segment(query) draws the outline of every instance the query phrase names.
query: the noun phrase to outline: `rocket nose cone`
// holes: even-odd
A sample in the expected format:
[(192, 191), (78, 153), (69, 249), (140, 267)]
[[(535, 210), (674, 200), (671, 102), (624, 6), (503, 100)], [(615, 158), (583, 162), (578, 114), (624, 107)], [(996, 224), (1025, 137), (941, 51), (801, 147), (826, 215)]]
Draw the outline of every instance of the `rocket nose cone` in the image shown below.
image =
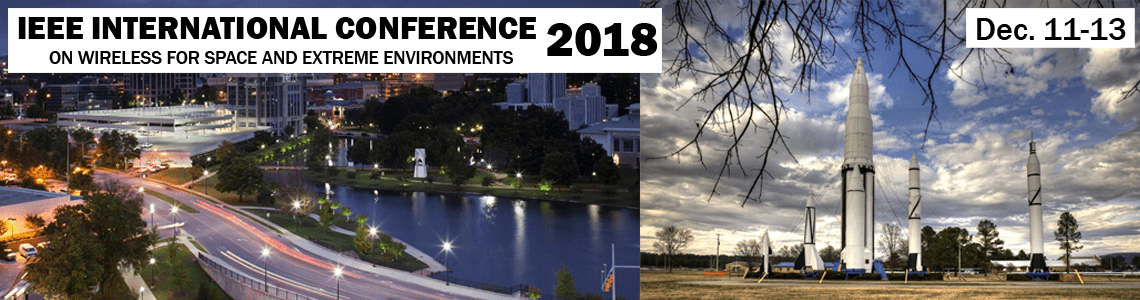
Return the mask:
[(856, 70), (862, 71), (863, 67), (863, 64), (861, 58), (862, 57), (858, 58), (857, 59), (856, 66)]
[(807, 201), (806, 207), (814, 207), (814, 201), (813, 197), (809, 196), (809, 199)]
[(910, 163), (910, 167), (913, 168), (918, 168), (919, 166), (916, 159), (916, 155), (912, 153), (912, 157)]

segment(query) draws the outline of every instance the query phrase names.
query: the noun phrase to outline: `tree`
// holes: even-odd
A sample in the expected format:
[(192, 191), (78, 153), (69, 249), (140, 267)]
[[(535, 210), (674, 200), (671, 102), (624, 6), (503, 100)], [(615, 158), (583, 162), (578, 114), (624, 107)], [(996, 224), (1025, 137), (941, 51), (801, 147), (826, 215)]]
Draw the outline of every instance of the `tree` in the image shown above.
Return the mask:
[[(130, 267), (137, 270), (142, 268), (149, 257), (148, 249), (157, 238), (146, 229), (146, 223), (143, 219), (143, 197), (130, 187), (113, 180), (105, 183), (101, 190), (85, 197), (83, 204), (58, 207), (54, 212), (55, 220), (47, 225), (43, 232), (50, 243), (39, 250), (39, 262), (28, 265), (27, 280), (33, 283), (33, 289), (40, 293), (60, 295), (69, 298), (88, 298), (90, 286), (111, 286), (110, 282), (120, 276), (118, 271), (119, 267)], [(97, 294), (96, 298), (107, 297)], [(101, 293), (109, 289), (100, 289)]]
[(620, 172), (612, 157), (606, 156), (598, 158), (593, 168), (597, 178), (603, 184), (611, 186), (616, 185), (621, 182)]
[(368, 256), (371, 252), (373, 248), (373, 242), (369, 234), (368, 227), (363, 224), (364, 223), (359, 223), (355, 231), (355, 235), (353, 239), (353, 243), (358, 253), (363, 256)]
[(556, 278), (558, 283), (555, 287), (555, 296), (559, 299), (576, 299), (579, 295), (575, 288), (573, 275), (564, 264), (561, 269), (556, 272)]
[(985, 265), (987, 265), (991, 257), (1001, 256), (1003, 249), (1004, 241), (998, 237), (999, 233), (996, 229), (996, 225), (989, 220), (983, 220), (978, 223), (977, 232), (977, 237), (983, 253), (983, 260)]
[(1025, 260), (1029, 259), (1028, 255), (1026, 254), (1024, 250), (1019, 250), (1019, 251), (1015, 258), (1019, 260)]
[(921, 233), (922, 259), (922, 265), (927, 268), (932, 266), (931, 256), (932, 257), (931, 247), (933, 243), (936, 233), (931, 226), (927, 225), (922, 228)]
[[(689, 0), (668, 1), (644, 0), (642, 7), (663, 7), (662, 52), (669, 64), (662, 72), (662, 77), (694, 76), (700, 79), (694, 92), (681, 105), (697, 102), (708, 102), (700, 110), (704, 115), (693, 137), (665, 157), (682, 158), (695, 153), (699, 160), (705, 161), (705, 153), (719, 153), (715, 159), (720, 172), (709, 194), (710, 198), (719, 193), (720, 181), (736, 165), (743, 173), (749, 167), (740, 157), (757, 157), (759, 167), (743, 175), (753, 177), (751, 188), (741, 195), (741, 204), (761, 200), (767, 168), (775, 154), (796, 156), (787, 144), (781, 126), (789, 112), (788, 103), (797, 100), (792, 94), (808, 94), (807, 101), (835, 65), (852, 63), (855, 55), (865, 55), (869, 64), (873, 61), (872, 50), (898, 52), (884, 58), (895, 63), (890, 74), (900, 74), (922, 92), (921, 105), (929, 104), (926, 127), (937, 121), (936, 113), (940, 98), (934, 87), (949, 73), (971, 85), (986, 87), (985, 76), (972, 79), (962, 78), (967, 66), (983, 68), (977, 73), (998, 74), (1015, 72), (1005, 49), (966, 49), (966, 8), (1004, 6), (1006, 2), (980, 1), (942, 1), (941, 9), (928, 7), (912, 8), (894, 1), (865, 2), (861, 1), (746, 1), (732, 2)], [(934, 10), (933, 16), (917, 23), (908, 21), (906, 15), (915, 10)], [(759, 154), (740, 148), (749, 144), (740, 142), (755, 139), (752, 135), (761, 135), (762, 145)], [(1073, 1), (1073, 7), (1103, 7), (1102, 1)], [(1140, 92), (1140, 82), (1124, 91), (1126, 100)], [(852, 40), (855, 46), (847, 48), (837, 40)], [(730, 137), (714, 130), (731, 127)], [(960, 8), (948, 9), (948, 3), (954, 3)], [(730, 141), (727, 145), (716, 142), (721, 140)], [(732, 120), (729, 126), (722, 120)]]
[(336, 212), (333, 206), (335, 202), (324, 198), (318, 200), (320, 205), (317, 210), (319, 218), (319, 223), (322, 229), (327, 229), (330, 227), (336, 216)]
[(265, 176), (263, 172), (257, 165), (254, 160), (246, 155), (238, 153), (235, 150), (228, 153), (220, 159), (220, 167), (217, 174), (218, 182), (214, 188), (221, 192), (236, 192), (239, 196), (239, 202), (244, 202), (244, 196), (254, 194), (261, 188), (267, 184)]
[(820, 251), (821, 257), (824, 261), (832, 261), (839, 260), (841, 254), (839, 250), (833, 247), (833, 246), (829, 244)]
[(1083, 245), (1078, 245), (1082, 236), (1079, 230), (1079, 226), (1076, 220), (1070, 212), (1065, 212), (1061, 214), (1057, 223), (1058, 229), (1054, 231), (1055, 239), (1060, 242), (1059, 249), (1065, 251), (1066, 274), (1069, 272), (1070, 265), (1069, 258), (1072, 252), (1075, 252), (1083, 249)]
[(902, 230), (899, 226), (893, 225), (884, 225), (884, 229), (878, 240), (878, 246), (881, 250), (885, 251), (888, 257), (887, 263), (889, 268), (898, 268), (903, 263), (903, 257), (907, 257), (908, 247), (907, 240), (903, 238)]
[(340, 214), (346, 217), (346, 221), (350, 221), (351, 220), (352, 212), (351, 208), (347, 206), (341, 207)]
[(575, 182), (579, 174), (578, 165), (575, 161), (574, 155), (568, 152), (560, 151), (546, 154), (542, 164), (541, 173), (541, 178), (551, 180), (557, 185), (568, 186)]
[(666, 257), (666, 266), (670, 273), (672, 269), (670, 262), (671, 258), (676, 255), (681, 253), (681, 249), (685, 248), (693, 238), (690, 229), (682, 229), (675, 226), (671, 226), (662, 229), (656, 232), (657, 241), (653, 244), (654, 249)]
[[(13, 229), (9, 227), (8, 222), (7, 220), (0, 220), (0, 236), (4, 236), (8, 231)], [(4, 246), (2, 245), (0, 245), (0, 246)]]
[(1136, 255), (1132, 257), (1131, 261), (1131, 265), (1134, 270), (1139, 269), (1140, 269), (1140, 255)]
[(762, 247), (757, 239), (750, 239), (738, 242), (734, 250), (734, 254), (738, 256), (743, 257), (750, 267), (755, 267), (760, 265), (759, 258), (765, 253), (762, 253)]
[(38, 215), (34, 214), (30, 214), (25, 217), (25, 227), (29, 229), (36, 230), (43, 227), (45, 224), (45, 220)]
[(795, 244), (791, 246), (786, 245), (782, 247), (778, 250), (776, 255), (780, 257), (791, 259), (795, 259), (798, 255), (800, 253), (803, 251), (803, 247), (802, 243), (798, 244)]
[(489, 187), (494, 184), (495, 179), (493, 175), (486, 175), (488, 176), (483, 176), (481, 180), (481, 185), (484, 187)]

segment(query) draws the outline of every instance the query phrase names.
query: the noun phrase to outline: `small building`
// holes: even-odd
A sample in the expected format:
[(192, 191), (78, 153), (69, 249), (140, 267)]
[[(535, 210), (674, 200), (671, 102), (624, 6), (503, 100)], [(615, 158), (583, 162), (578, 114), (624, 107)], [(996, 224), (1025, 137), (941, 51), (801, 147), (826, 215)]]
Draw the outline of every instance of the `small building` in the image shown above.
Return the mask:
[(590, 138), (602, 146), (618, 165), (625, 165), (634, 168), (640, 168), (640, 131), (639, 104), (635, 103), (628, 108), (630, 113), (626, 115), (609, 119), (578, 130), (581, 139)]
[(78, 204), (82, 201), (80, 197), (74, 197), (69, 195), (44, 191), (13, 187), (0, 187), (0, 222), (5, 222), (10, 230), (1, 237), (31, 231), (25, 223), (27, 216), (34, 215), (39, 216), (49, 223), (54, 219), (53, 209), (61, 206)]

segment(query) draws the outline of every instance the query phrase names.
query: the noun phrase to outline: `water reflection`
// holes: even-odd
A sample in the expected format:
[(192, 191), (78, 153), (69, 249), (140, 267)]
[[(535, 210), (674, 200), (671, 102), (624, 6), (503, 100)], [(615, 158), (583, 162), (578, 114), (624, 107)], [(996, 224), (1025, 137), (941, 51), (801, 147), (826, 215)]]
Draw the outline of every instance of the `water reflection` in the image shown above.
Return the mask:
[[(570, 203), (532, 200), (522, 200), (489, 196), (378, 191), (331, 185), (332, 197), (361, 214), (367, 214), (384, 231), (429, 254), (440, 252), (443, 241), (453, 240), (450, 262), (454, 277), (480, 281), (505, 286), (512, 286), (523, 283), (538, 286), (545, 294), (552, 294), (557, 283), (554, 274), (564, 264), (574, 273), (579, 291), (600, 292), (596, 283), (601, 281), (599, 270), (603, 263), (610, 263), (610, 243), (616, 243), (618, 264), (635, 265), (639, 262), (638, 250), (638, 214), (636, 210)], [(637, 299), (639, 285), (636, 271), (622, 273), (618, 278), (618, 294), (628, 299)], [(314, 183), (318, 191), (324, 183)], [(442, 261), (444, 253), (434, 257)]]

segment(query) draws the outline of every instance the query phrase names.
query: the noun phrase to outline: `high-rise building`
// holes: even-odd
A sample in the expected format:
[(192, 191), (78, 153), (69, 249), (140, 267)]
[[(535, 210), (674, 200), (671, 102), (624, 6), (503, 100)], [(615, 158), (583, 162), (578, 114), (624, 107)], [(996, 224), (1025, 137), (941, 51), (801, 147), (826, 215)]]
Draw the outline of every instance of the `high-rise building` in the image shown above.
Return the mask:
[(600, 95), (600, 87), (593, 83), (589, 83), (580, 87), (581, 95), (573, 97), (562, 97), (554, 99), (554, 110), (563, 113), (564, 117), (568, 122), (569, 129), (572, 130), (598, 123), (606, 118), (606, 98)]
[(561, 98), (566, 96), (566, 73), (529, 73), (527, 79), (527, 88), (529, 93), (529, 97), (528, 101), (532, 103), (551, 103), (556, 99)]
[(124, 91), (140, 100), (140, 106), (152, 106), (156, 98), (161, 97), (169, 97), (173, 91), (177, 89), (181, 90), (185, 96), (192, 94), (197, 85), (197, 80), (198, 74), (194, 73), (129, 73), (125, 74), (126, 80), (124, 84)]
[(526, 102), (526, 87), (525, 83), (521, 82), (514, 82), (507, 84), (506, 89), (507, 103), (521, 103)]
[(114, 100), (118, 98), (123, 91), (124, 83), (109, 79), (90, 77), (85, 77), (73, 84), (49, 84), (44, 87), (47, 91), (45, 105), (45, 109), (49, 111), (78, 111), (102, 109), (112, 109)]
[[(304, 128), (303, 119), (305, 115), (305, 103), (303, 95), (304, 80), (291, 73), (242, 73), (238, 74), (229, 74), (230, 79), (227, 88), (228, 100), (225, 106), (235, 114), (236, 127), (257, 127), (261, 126), (270, 127), (273, 132), (284, 135), (301, 134)], [(285, 132), (285, 127), (293, 126), (293, 132)]]

